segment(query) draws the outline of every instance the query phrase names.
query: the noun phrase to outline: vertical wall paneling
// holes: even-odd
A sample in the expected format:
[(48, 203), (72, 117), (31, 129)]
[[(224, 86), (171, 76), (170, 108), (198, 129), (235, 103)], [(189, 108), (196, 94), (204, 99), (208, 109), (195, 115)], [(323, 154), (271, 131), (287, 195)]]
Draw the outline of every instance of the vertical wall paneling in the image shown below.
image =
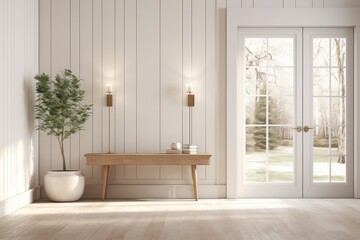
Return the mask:
[(218, 89), (216, 86), (216, 69), (215, 64), (216, 42), (216, 0), (206, 0), (206, 23), (205, 30), (206, 34), (205, 39), (206, 47), (205, 51), (206, 59), (205, 58), (206, 66), (205, 65), (206, 73), (206, 86), (205, 93), (206, 113), (205, 120), (206, 118), (205, 141), (205, 152), (211, 151), (213, 156), (212, 157), (212, 163), (210, 166), (206, 166), (206, 179), (216, 179), (216, 167), (218, 159), (217, 155), (216, 146), (216, 108), (217, 98), (216, 89)]
[[(101, 167), (87, 166), (83, 154), (89, 152), (107, 152), (109, 144), (109, 119), (110, 119), (111, 152), (139, 153), (165, 152), (173, 140), (186, 144), (189, 140), (189, 115), (186, 88), (188, 83), (193, 82), (196, 99), (196, 104), (193, 110), (193, 143), (199, 146), (199, 152), (207, 152), (213, 154), (212, 165), (208, 167), (200, 166), (197, 173), (201, 183), (214, 184), (217, 180), (218, 166), (226, 164), (224, 157), (218, 162), (217, 150), (218, 119), (216, 115), (218, 89), (216, 59), (216, 0), (71, 0), (41, 0), (40, 15), (42, 19), (40, 39), (41, 69), (54, 75), (68, 65), (82, 80), (82, 86), (86, 92), (85, 104), (93, 104), (93, 113), (85, 125), (85, 129), (77, 135), (72, 136), (68, 154), (71, 156), (71, 166), (75, 168), (80, 167), (87, 179), (87, 184), (99, 184), (101, 180)], [(111, 184), (192, 184), (190, 166), (117, 166), (110, 169)], [(42, 145), (40, 150), (42, 175), (49, 169), (58, 167), (55, 158), (59, 155), (57, 143), (50, 144), (47, 137), (41, 136)], [(114, 100), (110, 118), (105, 103), (105, 86), (108, 82), (114, 85)]]
[[(114, 104), (115, 112), (114, 110), (115, 118), (114, 130), (115, 132), (115, 152), (123, 153), (125, 149), (124, 148), (125, 140), (124, 136), (125, 126), (125, 110), (124, 106), (125, 92), (124, 86), (125, 82), (125, 21), (125, 0), (116, 0), (115, 5), (116, 5), (115, 24), (115, 55), (116, 53), (115, 60), (115, 87)], [(120, 166), (116, 166), (116, 179), (124, 179), (124, 166), (118, 165)]]
[[(125, 98), (124, 106), (125, 110), (125, 152), (130, 153), (137, 153), (137, 124), (136, 120), (137, 116), (137, 0), (125, 0), (125, 70), (125, 86), (124, 90)], [(125, 179), (136, 179), (136, 166), (125, 166)]]
[(226, 2), (223, 0), (221, 1), (217, 1), (217, 19), (216, 36), (217, 34), (216, 43), (217, 50), (216, 53), (216, 60), (217, 72), (216, 77), (217, 81), (217, 98), (218, 102), (216, 105), (216, 124), (216, 141), (217, 158), (215, 159), (216, 163), (217, 171), (217, 184), (226, 184), (226, 161), (225, 163), (226, 156), (226, 92)]
[[(0, 116), (0, 217), (10, 213), (30, 203), (30, 201), (22, 198), (25, 192), (37, 186), (38, 182), (38, 161), (34, 147), (38, 146), (34, 131), (35, 125), (33, 103), (34, 105), (34, 85), (33, 76), (38, 73), (38, 55), (37, 40), (38, 29), (37, 0), (31, 0), (27, 1), (23, 0), (0, 0)], [(12, 200), (17, 198), (17, 202)]]
[(284, 8), (295, 8), (296, 6), (296, 0), (284, 0)]
[[(70, 4), (70, 21), (71, 19), (70, 26), (70, 52), (71, 56), (70, 61), (70, 68), (75, 75), (79, 77), (80, 71), (80, 0), (71, 0)], [(80, 133), (75, 133), (77, 134), (72, 135), (70, 139), (70, 162), (69, 169), (80, 169), (80, 152), (79, 154), (80, 146)], [(80, 84), (83, 85), (83, 80)]]
[(313, 0), (313, 8), (323, 8), (324, 6), (324, 0)]
[[(107, 84), (112, 84), (113, 88), (114, 94), (116, 94), (114, 86), (115, 86), (115, 0), (102, 0), (102, 27), (101, 25), (102, 33), (102, 83), (104, 87)], [(106, 107), (105, 100), (105, 96), (106, 90), (103, 86), (103, 92), (101, 92), (102, 98), (104, 100), (102, 106), (103, 111), (102, 114), (102, 145), (103, 152), (108, 152), (110, 147), (110, 152), (114, 152), (114, 112), (115, 106), (110, 108)], [(114, 173), (115, 168), (111, 166), (109, 178), (111, 179), (115, 178)], [(110, 126), (110, 133), (109, 130), (109, 124)], [(109, 109), (110, 111), (110, 117), (109, 114)]]
[[(93, 0), (93, 7), (92, 9), (93, 13), (92, 26), (93, 33), (92, 37), (93, 41), (92, 50), (93, 54), (92, 59), (93, 67), (92, 65), (93, 77), (93, 138), (92, 137), (93, 145), (93, 152), (104, 152), (108, 149), (103, 149), (103, 138), (102, 140), (103, 121), (102, 116), (105, 109), (105, 89), (103, 79), (103, 61), (102, 42), (103, 38), (102, 25), (103, 18), (102, 17), (102, 0)], [(101, 179), (101, 168), (98, 166), (93, 166), (93, 179)]]
[[(92, 49), (93, 42), (92, 33), (93, 29), (92, 16), (92, 1), (84, 0), (80, 0), (80, 4), (79, 15), (80, 19), (79, 40), (79, 56), (80, 60), (79, 67), (79, 75), (82, 80), (82, 87), (85, 91), (85, 95), (84, 104), (93, 104), (93, 73), (92, 69), (93, 65), (93, 47)], [(80, 147), (79, 151), (80, 155), (80, 168), (87, 179), (88, 180), (93, 178), (93, 167), (86, 165), (86, 161), (83, 155), (85, 153), (93, 152), (93, 113), (85, 124), (84, 128), (85, 130), (79, 132), (80, 138)]]
[[(12, 72), (14, 58), (13, 57), (14, 48), (13, 41), (13, 32), (14, 28), (13, 15), (13, 1), (8, 1), (8, 21), (11, 23), (8, 23), (7, 38), (7, 45), (9, 49), (7, 51), (7, 57), (10, 61), (7, 65), (7, 79), (13, 79), (13, 70)], [(5, 128), (7, 142), (12, 142), (12, 136), (10, 131), (13, 126), (12, 125), (11, 117), (12, 115), (11, 111), (12, 107), (12, 81), (8, 81), (6, 85), (6, 97), (7, 99), (5, 107), (5, 111), (6, 125), (9, 126), (6, 130)], [(13, 158), (13, 152), (12, 148), (7, 148), (6, 166), (8, 175), (13, 179), (13, 173), (11, 161)], [(7, 181), (6, 190), (11, 197), (14, 191), (12, 186), (15, 185), (13, 181)]]
[[(17, 128), (17, 131), (11, 131), (11, 140), (14, 144), (12, 151), (12, 156), (13, 162), (11, 171), (12, 171), (11, 175), (17, 178), (11, 188), (16, 192), (23, 192), (25, 189), (26, 179), (30, 178), (28, 172), (25, 172), (24, 169), (29, 169), (29, 162), (25, 159), (25, 155), (28, 155), (27, 149), (24, 145), (25, 141), (28, 140), (26, 135), (28, 126), (22, 124), (22, 121), (27, 120), (27, 113), (26, 109), (27, 105), (25, 104), (27, 95), (24, 87), (25, 83), (24, 78), (26, 73), (25, 60), (26, 58), (25, 46), (24, 42), (26, 38), (25, 17), (25, 3), (20, 1), (13, 1), (13, 7), (12, 11), (13, 17), (12, 19), (13, 23), (12, 42), (13, 40), (13, 57), (14, 63), (11, 70), (12, 72), (12, 79), (18, 79), (21, 81), (11, 81), (11, 92), (12, 98), (11, 105), (11, 129)], [(16, 171), (20, 170), (23, 174), (18, 175)], [(16, 71), (16, 68), (23, 69), (23, 71)]]
[[(7, 18), (6, 41), (5, 46), (6, 44), (7, 48), (5, 52), (8, 62), (6, 65), (6, 70), (5, 79), (12, 79), (13, 75), (12, 76), (13, 57), (12, 52), (13, 54), (13, 24), (14, 26), (13, 19), (13, 1), (8, 1), (7, 6), (7, 15), (6, 13)], [(6, 138), (6, 142), (11, 142), (11, 133), (10, 133), (12, 126), (11, 117), (12, 93), (11, 89), (12, 81), (7, 81), (5, 87), (5, 95), (6, 99), (5, 110), (5, 125), (9, 127), (4, 129)], [(6, 147), (5, 152), (6, 156), (5, 160), (7, 175), (12, 178), (12, 166), (11, 162), (12, 158), (12, 148)], [(15, 182), (7, 180), (5, 187), (6, 193), (7, 191), (10, 196), (14, 195), (13, 194), (12, 186)]]
[[(5, 87), (5, 74), (4, 76), (5, 70), (5, 53), (4, 55), (5, 49), (4, 43), (5, 33), (4, 35), (5, 29), (5, 17), (0, 17), (0, 52), (3, 53), (0, 57), (0, 113), (4, 113), (5, 103), (5, 95), (4, 91)], [(4, 165), (5, 158), (4, 153), (5, 143), (4, 134), (0, 134), (0, 192), (2, 196), (4, 192), (5, 174), (5, 163)], [(5, 5), (4, 0), (0, 0), (0, 14), (1, 16), (5, 16)], [(3, 117), (0, 117), (0, 129), (5, 129), (5, 122)], [(1, 202), (1, 198), (0, 196), (0, 200)]]
[(296, 8), (312, 8), (313, 2), (313, 0), (296, 0)]
[[(183, 83), (182, 87), (183, 91), (183, 131), (182, 144), (189, 143), (189, 109), (187, 106), (187, 84), (191, 83), (192, 63), (192, 20), (192, 0), (183, 0), (182, 17), (182, 79)], [(191, 180), (191, 171), (189, 166), (183, 166), (183, 179), (189, 184)]]
[[(160, 76), (160, 0), (137, 0), (137, 95), (137, 148), (139, 152), (155, 153), (160, 151)], [(159, 166), (138, 166), (138, 179), (159, 179), (160, 170)]]
[[(51, 73), (53, 78), (64, 70), (64, 68), (70, 68), (70, 0), (52, 0), (51, 9), (51, 15), (52, 19), (51, 24), (51, 54), (51, 62), (52, 64), (51, 69)], [(52, 137), (52, 162), (51, 164), (53, 169), (62, 169), (62, 159), (60, 151), (59, 144), (56, 137)], [(64, 148), (67, 166), (70, 166), (70, 142), (68, 138), (64, 144)]]
[[(161, 83), (161, 127), (160, 131), (161, 135), (161, 152), (165, 152), (170, 147), (170, 143), (173, 141), (182, 142), (182, 128), (183, 124), (182, 117), (183, 102), (182, 85), (182, 4), (182, 0), (162, 0), (161, 3), (161, 51), (161, 77), (160, 75)], [(182, 179), (182, 166), (161, 166), (161, 179)]]
[[(35, 30), (33, 33), (33, 46), (34, 48), (32, 52), (33, 54), (32, 58), (31, 75), (32, 81), (34, 81), (34, 78), (33, 80), (34, 75), (39, 73), (40, 65), (40, 49), (39, 45), (40, 41), (40, 26), (39, 22), (40, 10), (40, 4), (39, 0), (32, 0), (35, 2), (33, 10), (33, 22), (35, 26)], [(36, 131), (33, 138), (35, 153), (34, 160), (37, 168), (36, 169), (36, 173), (38, 173), (33, 175), (38, 177), (36, 177), (38, 181), (36, 185), (40, 184), (40, 135), (39, 131)], [(33, 82), (33, 91), (35, 92), (36, 87), (35, 82)], [(37, 121), (35, 121), (35, 124), (37, 124)], [(34, 93), (34, 98), (36, 97)], [(35, 113), (34, 111), (34, 115), (35, 117)]]
[(35, 82), (33, 78), (36, 73), (37, 75), (39, 68), (39, 27), (38, 21), (39, 19), (39, 0), (31, 0), (29, 8), (27, 12), (28, 13), (27, 30), (28, 42), (27, 63), (26, 62), (27, 70), (27, 78), (29, 82), (27, 87), (28, 105), (28, 115), (29, 119), (32, 119), (32, 128), (28, 130), (31, 144), (29, 147), (29, 153), (32, 154), (32, 165), (29, 166), (31, 171), (33, 168), (34, 174), (31, 175), (31, 187), (39, 186), (39, 132), (35, 130), (35, 125), (36, 125), (34, 108), (35, 102)]
[[(40, 0), (40, 6), (39, 27), (40, 34), (39, 37), (39, 45), (41, 46), (39, 50), (39, 72), (44, 73), (50, 75), (52, 70), (51, 67), (51, 57), (52, 53), (51, 40), (51, 24), (52, 20), (51, 11), (51, 1), (47, 0)], [(39, 144), (40, 152), (39, 150), (40, 172), (40, 183), (43, 184), (43, 176), (46, 174), (47, 170), (52, 170), (51, 161), (52, 138), (46, 135), (46, 133), (40, 130), (39, 135)]]
[[(205, 66), (206, 62), (205, 43), (205, 16), (206, 11), (205, 6), (205, 0), (197, 0), (192, 2), (192, 69), (191, 80), (194, 86), (195, 101), (195, 105), (193, 109), (192, 119), (193, 123), (192, 135), (193, 143), (198, 146), (198, 152), (205, 152), (205, 140), (206, 134), (205, 132), (207, 123), (205, 118), (206, 114), (206, 104), (205, 100), (206, 94), (206, 75)], [(198, 166), (198, 179), (205, 179), (205, 166)]]
[(284, 0), (254, 0), (254, 8), (283, 8), (284, 6)]
[(253, 8), (254, 6), (254, 0), (242, 0), (242, 8)]

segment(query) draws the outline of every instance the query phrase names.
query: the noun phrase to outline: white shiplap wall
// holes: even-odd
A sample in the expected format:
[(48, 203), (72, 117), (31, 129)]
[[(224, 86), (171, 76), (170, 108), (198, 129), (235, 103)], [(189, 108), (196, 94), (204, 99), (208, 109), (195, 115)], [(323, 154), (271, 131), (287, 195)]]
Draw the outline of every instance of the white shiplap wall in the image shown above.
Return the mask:
[[(66, 149), (68, 164), (73, 168), (81, 168), (85, 174), (88, 187), (86, 196), (98, 196), (97, 187), (101, 180), (101, 171), (99, 167), (86, 166), (83, 154), (89, 152), (107, 152), (109, 142), (109, 119), (108, 110), (105, 106), (105, 83), (114, 84), (114, 106), (111, 110), (110, 124), (111, 130), (111, 152), (142, 153), (165, 152), (172, 140), (188, 143), (188, 109), (186, 105), (186, 85), (193, 81), (196, 97), (196, 105), (193, 111), (194, 123), (193, 141), (199, 146), (199, 152), (207, 152), (213, 154), (212, 165), (198, 167), (198, 177), (201, 185), (214, 186), (215, 191), (211, 194), (215, 197), (224, 197), (225, 172), (220, 173), (217, 169), (225, 169), (225, 159), (218, 156), (217, 141), (218, 128), (215, 114), (217, 110), (218, 82), (216, 75), (216, 0), (44, 0), (40, 0), (40, 71), (54, 76), (64, 68), (70, 68), (83, 80), (82, 85), (86, 92), (86, 102), (93, 104), (93, 113), (86, 125), (85, 130), (74, 136), (67, 142)], [(172, 193), (172, 196), (191, 197), (191, 175), (189, 166), (117, 166), (110, 169), (110, 183), (114, 186), (129, 186), (129, 192), (132, 186), (159, 185), (170, 186), (184, 186), (185, 193)], [(47, 169), (60, 169), (61, 165), (57, 142), (40, 132), (40, 169), (41, 181)], [(130, 193), (115, 193), (110, 187), (109, 196), (132, 197)], [(142, 197), (153, 197), (162, 196), (155, 190), (152, 195), (142, 195)], [(164, 191), (170, 191), (167, 186)]]
[(33, 107), (34, 103), (34, 84), (33, 77), (38, 71), (38, 0), (0, 0), (0, 216), (10, 213), (30, 201), (19, 197), (19, 196), (38, 186), (37, 136), (34, 130), (35, 126)]
[[(186, 84), (191, 81), (195, 84), (196, 106), (194, 110), (194, 142), (199, 145), (199, 151), (213, 153), (212, 166), (199, 168), (200, 188), (200, 196), (217, 197), (225, 197), (225, 148), (226, 70), (226, 8), (231, 7), (291, 7), (360, 7), (360, 1), (354, 0), (70, 0), (40, 0), (40, 71), (54, 75), (64, 68), (70, 68), (83, 79), (83, 86), (86, 91), (86, 102), (94, 105), (92, 118), (86, 123), (86, 130), (74, 136), (68, 141), (66, 151), (71, 168), (81, 168), (86, 175), (87, 188), (85, 197), (99, 196), (99, 185), (102, 173), (99, 167), (86, 166), (83, 154), (87, 152), (106, 152), (108, 148), (108, 115), (104, 100), (104, 87), (106, 83), (114, 83), (115, 104), (111, 111), (111, 152), (164, 152), (172, 140), (187, 142), (188, 136), (188, 111), (186, 107)], [(110, 169), (110, 197), (132, 197), (191, 196), (191, 178), (189, 168), (180, 166), (117, 166)], [(59, 153), (57, 143), (42, 133), (40, 133), (40, 169), (41, 181), (46, 170), (60, 168)], [(168, 194), (161, 195), (161, 191), (168, 191)]]

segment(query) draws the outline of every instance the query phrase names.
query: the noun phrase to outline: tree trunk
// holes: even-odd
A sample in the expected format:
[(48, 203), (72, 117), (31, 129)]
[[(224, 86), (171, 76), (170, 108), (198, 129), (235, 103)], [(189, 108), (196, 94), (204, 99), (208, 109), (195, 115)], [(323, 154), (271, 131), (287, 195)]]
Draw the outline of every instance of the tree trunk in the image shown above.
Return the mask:
[(337, 75), (339, 86), (339, 93), (340, 97), (339, 106), (339, 111), (338, 126), (339, 124), (338, 131), (338, 148), (339, 154), (338, 163), (345, 163), (345, 155), (344, 157), (345, 151), (345, 127), (344, 125), (346, 124), (345, 119), (345, 99), (344, 97), (346, 93), (345, 90), (346, 90), (345, 85), (345, 77), (344, 66), (345, 54), (341, 54), (341, 45), (340, 39), (333, 39), (335, 40), (336, 50), (336, 56), (338, 63), (339, 70)]
[(60, 146), (61, 156), (62, 154), (63, 166), (63, 171), (66, 171), (66, 164), (64, 152), (64, 139), (61, 138), (60, 140), (60, 137), (58, 137), (58, 141)]

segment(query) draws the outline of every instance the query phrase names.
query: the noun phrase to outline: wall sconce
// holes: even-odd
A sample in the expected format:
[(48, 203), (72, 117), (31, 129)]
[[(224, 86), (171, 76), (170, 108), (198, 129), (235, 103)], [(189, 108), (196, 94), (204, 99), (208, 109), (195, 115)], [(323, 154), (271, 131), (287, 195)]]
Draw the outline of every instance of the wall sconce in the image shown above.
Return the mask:
[(113, 93), (113, 88), (112, 84), (106, 84), (106, 106), (108, 107), (109, 121), (109, 130), (108, 134), (109, 140), (109, 144), (108, 153), (111, 153), (110, 149), (111, 143), (111, 120), (111, 108), (113, 105), (113, 98), (112, 91)]
[(112, 104), (113, 100), (112, 96), (113, 88), (112, 84), (107, 84), (106, 87), (106, 106), (108, 107), (112, 107), (113, 103)]
[(194, 85), (190, 84), (187, 86), (188, 102), (188, 106), (190, 107), (194, 107), (195, 101), (195, 97), (193, 91), (193, 86)]
[(196, 154), (197, 152), (197, 146), (193, 145), (192, 144), (192, 110), (195, 105), (195, 96), (193, 90), (193, 86), (191, 83), (187, 85), (187, 105), (189, 108), (189, 144), (183, 144), (183, 151), (181, 152), (188, 154)]
[(192, 143), (192, 109), (195, 105), (195, 97), (193, 91), (193, 86), (192, 84), (188, 84), (187, 89), (187, 101), (189, 109), (189, 145), (193, 144)]

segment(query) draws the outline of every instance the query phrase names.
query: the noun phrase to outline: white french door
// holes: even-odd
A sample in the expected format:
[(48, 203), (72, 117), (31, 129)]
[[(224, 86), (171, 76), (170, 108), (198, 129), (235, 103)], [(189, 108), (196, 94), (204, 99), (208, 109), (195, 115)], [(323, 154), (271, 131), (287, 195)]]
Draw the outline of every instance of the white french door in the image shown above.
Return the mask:
[(240, 186), (239, 197), (353, 197), (353, 158), (352, 105), (353, 99), (352, 92), (353, 76), (352, 62), (353, 42), (352, 29), (344, 28), (275, 28), (238, 28), (238, 46), (239, 90), (241, 94), (238, 98), (240, 108), (239, 127), (242, 140), (238, 150), (241, 157), (239, 175)]
[(308, 197), (353, 197), (353, 75), (353, 29), (345, 28), (304, 28), (304, 77), (303, 125), (311, 127), (307, 133), (304, 129), (303, 135), (304, 147), (303, 165), (304, 169), (304, 189), (303, 196)]

